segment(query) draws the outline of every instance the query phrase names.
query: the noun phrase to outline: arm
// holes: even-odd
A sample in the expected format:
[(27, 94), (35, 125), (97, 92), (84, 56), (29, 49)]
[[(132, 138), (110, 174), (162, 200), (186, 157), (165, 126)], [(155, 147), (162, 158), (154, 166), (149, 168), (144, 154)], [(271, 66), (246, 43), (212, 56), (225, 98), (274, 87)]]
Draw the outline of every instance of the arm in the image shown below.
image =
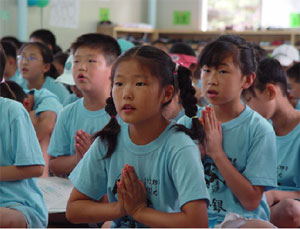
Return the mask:
[(50, 156), (50, 170), (56, 175), (61, 175), (68, 174), (73, 170), (80, 160), (81, 158), (81, 156), (77, 153), (70, 156), (62, 156), (54, 157)]
[(273, 190), (269, 190), (271, 191), (267, 191), (266, 194), (267, 201), (269, 206), (271, 206), (276, 203), (284, 199), (292, 199), (296, 198), (299, 199), (300, 197), (300, 191), (291, 191)]
[(151, 208), (147, 207), (146, 202), (146, 191), (143, 183), (138, 178), (132, 166), (126, 165), (122, 172), (122, 176), (121, 180), (118, 184), (118, 190), (119, 200), (124, 208), (127, 214), (133, 217), (137, 221), (151, 227), (208, 227), (207, 205), (205, 200), (197, 200), (191, 201), (183, 205), (180, 212), (174, 213), (170, 213), (164, 212)]
[(56, 120), (56, 113), (52, 111), (47, 111), (41, 112), (39, 116), (36, 116), (35, 111), (31, 111), (30, 114), (31, 119), (33, 123), (39, 141), (43, 140), (43, 139), (48, 137), (52, 135), (51, 134), (54, 128)]
[(225, 179), (227, 185), (241, 204), (246, 210), (251, 211), (258, 207), (262, 197), (264, 191), (264, 187), (258, 186), (254, 186), (235, 168), (227, 157), (223, 150), (222, 143), (222, 132), (220, 123), (217, 122), (214, 111), (211, 107), (208, 107), (202, 114), (204, 118), (204, 123), (206, 134), (206, 143), (205, 147), (207, 155), (212, 158), (219, 171)]
[(75, 188), (71, 192), (69, 200), (67, 204), (66, 213), (66, 217), (70, 222), (75, 223), (95, 223), (113, 220), (121, 217), (125, 215), (124, 210), (120, 206), (119, 202), (114, 202), (110, 203), (102, 197), (99, 201), (95, 201), (91, 199), (87, 196), (81, 193)]
[(43, 174), (44, 166), (42, 165), (21, 166), (16, 166), (10, 165), (12, 166), (0, 166), (0, 181), (15, 181), (30, 178), (34, 177), (38, 177), (42, 175)]

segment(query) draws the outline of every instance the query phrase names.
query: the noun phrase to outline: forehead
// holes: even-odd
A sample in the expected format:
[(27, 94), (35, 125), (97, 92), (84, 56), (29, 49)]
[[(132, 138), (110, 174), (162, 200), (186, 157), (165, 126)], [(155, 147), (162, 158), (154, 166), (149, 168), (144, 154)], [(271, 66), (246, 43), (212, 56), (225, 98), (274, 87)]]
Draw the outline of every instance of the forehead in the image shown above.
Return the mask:
[(115, 76), (116, 77), (129, 76), (127, 75), (133, 76), (147, 78), (154, 78), (151, 74), (149, 69), (142, 64), (137, 60), (133, 59), (127, 59), (129, 60), (124, 60), (119, 63), (116, 69)]
[(40, 49), (37, 47), (33, 45), (29, 45), (25, 47), (24, 47), (22, 51), (22, 53), (35, 54), (35, 55), (37, 54), (41, 54)]
[(102, 50), (97, 49), (84, 46), (77, 48), (75, 54), (74, 53), (74, 57), (87, 56), (95, 56), (104, 58), (104, 56), (102, 52), (100, 51)]

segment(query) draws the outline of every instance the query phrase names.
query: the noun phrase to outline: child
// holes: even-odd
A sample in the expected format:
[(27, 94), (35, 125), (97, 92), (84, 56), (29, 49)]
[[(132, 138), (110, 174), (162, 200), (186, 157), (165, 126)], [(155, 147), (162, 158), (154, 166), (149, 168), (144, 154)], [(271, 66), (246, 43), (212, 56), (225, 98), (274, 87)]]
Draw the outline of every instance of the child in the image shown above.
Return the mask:
[(64, 70), (64, 67), (67, 60), (69, 56), (67, 53), (60, 52), (58, 53), (57, 54), (53, 56), (53, 62), (52, 62), (58, 73), (58, 75), (59, 75), (63, 74)]
[(110, 93), (110, 76), (112, 64), (120, 54), (120, 48), (116, 40), (108, 35), (93, 33), (80, 36), (72, 45), (72, 52), (74, 56), (72, 72), (76, 85), (83, 95), (83, 98), (79, 99), (73, 103), (65, 107), (61, 112), (56, 123), (53, 134), (50, 141), (48, 152), (51, 156), (50, 163), (50, 168), (53, 173), (57, 175), (62, 175), (69, 174), (77, 164), (89, 147), (93, 141), (91, 135), (103, 128), (108, 121), (110, 117), (105, 111), (104, 107), (107, 99)]
[(271, 56), (279, 61), (282, 67), (286, 70), (294, 64), (300, 61), (300, 55), (298, 50), (295, 46), (287, 44), (282, 44), (274, 49)]
[(287, 81), (290, 89), (289, 92), (289, 96), (291, 96), (291, 98), (295, 104), (295, 108), (298, 110), (300, 110), (300, 62), (293, 65), (293, 66), (286, 71), (287, 75)]
[(18, 84), (12, 81), (7, 81), (0, 85), (1, 91), (1, 97), (6, 97), (18, 101), (23, 104), (26, 109), (29, 113), (31, 120), (33, 124), (41, 147), (43, 154), (45, 162), (45, 167), (44, 172), (42, 176), (47, 177), (49, 173), (49, 161), (50, 159), (47, 150), (52, 132), (53, 131), (56, 120), (58, 114), (62, 108), (62, 106), (59, 102), (58, 98), (52, 93), (46, 89), (35, 90), (27, 91), (25, 92)]
[(6, 41), (1, 41), (2, 46), (5, 52), (7, 61), (6, 60), (6, 65), (4, 73), (4, 78), (6, 81), (9, 80), (16, 82), (16, 83), (21, 84), (23, 80), (23, 79), (18, 69), (16, 55), (17, 51), (15, 46), (10, 42)]
[(300, 137), (300, 111), (295, 110), (289, 102), (287, 95), (287, 84), (284, 70), (278, 61), (270, 58), (266, 58), (259, 63), (257, 72), (257, 76), (252, 87), (248, 89), (244, 99), (248, 105), (265, 117), (267, 119), (271, 119), (276, 134), (277, 154), (277, 172), (278, 186), (277, 190), (272, 190), (265, 193), (271, 210), (271, 222), (278, 227), (300, 227)]
[[(174, 91), (174, 73), (178, 79), (184, 108), (187, 114), (192, 118), (196, 113), (196, 101), (191, 83), (189, 70), (181, 66), (177, 69), (168, 54), (154, 47), (148, 46), (142, 46), (130, 49), (116, 61), (112, 69), (112, 96), (107, 101), (106, 109), (111, 117), (110, 121), (96, 136), (98, 137), (85, 156), (71, 174), (69, 178), (75, 187), (72, 192), (67, 207), (66, 216), (72, 222), (92, 222), (113, 220), (111, 227), (208, 227), (208, 222), (206, 209), (208, 196), (204, 181), (203, 170), (197, 147), (187, 133), (195, 139), (203, 139), (203, 130), (198, 118), (193, 119), (193, 128), (187, 129), (183, 126), (177, 126), (163, 117), (162, 112), (163, 107), (171, 101)], [(106, 192), (110, 203), (99, 203), (98, 201)], [(115, 117), (117, 113), (126, 124), (120, 125)]]
[[(31, 122), (28, 114), (22, 105), (9, 99), (4, 98), (0, 98), (0, 111), (2, 117), (0, 121), (0, 159), (0, 228), (13, 227), (13, 228), (20, 227), (26, 228), (39, 227), (46, 228), (48, 220), (48, 215), (45, 203), (41, 192), (37, 185), (35, 177), (42, 175), (44, 167), (44, 163), (42, 153)], [(0, 82), (2, 80), (6, 61), (4, 51), (0, 44)]]
[(54, 94), (59, 98), (60, 103), (63, 103), (64, 100), (69, 94), (68, 90), (60, 83), (55, 83), (53, 78), (49, 77), (47, 74), (51, 68), (54, 68), (52, 64), (52, 55), (50, 50), (46, 46), (41, 43), (37, 42), (33, 42), (31, 43), (27, 43), (22, 46), (20, 50), (20, 54), (18, 57), (18, 64), (21, 74), (25, 80), (22, 82), (21, 86), (25, 89), (38, 89), (45, 88)]
[(55, 82), (59, 82), (70, 87), (70, 90), (74, 93), (72, 93), (67, 97), (65, 99), (63, 103), (63, 106), (65, 106), (78, 100), (78, 99), (83, 97), (82, 93), (81, 92), (77, 87), (74, 81), (72, 73), (73, 57), (73, 55), (70, 55), (67, 60), (64, 66), (63, 74), (58, 77), (55, 81)]
[[(198, 64), (201, 69), (201, 76), (203, 92), (211, 107), (199, 108), (198, 114), (201, 118), (205, 128), (206, 136), (205, 144), (200, 144), (200, 150), (202, 155), (208, 189), (210, 194), (211, 202), (208, 209), (208, 215), (212, 227), (215, 222), (219, 224), (224, 220), (222, 227), (266, 227), (271, 225), (265, 221), (269, 220), (269, 209), (263, 193), (266, 189), (276, 186), (276, 151), (275, 134), (270, 124), (262, 117), (241, 102), (241, 93), (251, 85), (255, 76), (256, 65), (253, 50), (244, 39), (233, 35), (225, 35), (218, 38), (204, 48), (198, 60)], [(186, 116), (178, 121), (188, 126), (190, 121)]]

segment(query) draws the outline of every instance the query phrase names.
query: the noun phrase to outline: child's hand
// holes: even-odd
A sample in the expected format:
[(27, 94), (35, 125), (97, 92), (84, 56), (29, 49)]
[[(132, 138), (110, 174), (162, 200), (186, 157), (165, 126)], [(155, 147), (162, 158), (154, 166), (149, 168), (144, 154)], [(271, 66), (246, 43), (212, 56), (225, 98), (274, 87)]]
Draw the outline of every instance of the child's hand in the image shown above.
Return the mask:
[(206, 107), (206, 109), (202, 111), (202, 114), (203, 120), (206, 136), (204, 150), (205, 154), (206, 154), (214, 160), (217, 157), (223, 156), (225, 154), (222, 147), (222, 131), (220, 122), (217, 121), (213, 108), (209, 107)]
[(77, 132), (76, 130), (75, 141), (75, 150), (78, 155), (82, 158), (84, 155), (88, 150), (91, 144), (93, 143), (94, 139), (92, 139), (91, 135), (82, 130), (78, 130)]
[(133, 167), (129, 165), (125, 165), (125, 168), (122, 169), (122, 173), (121, 180), (118, 184), (119, 201), (123, 206), (125, 210), (127, 215), (129, 215), (134, 218), (138, 215), (140, 211), (141, 211), (147, 207), (147, 199), (146, 190), (144, 185), (142, 181), (138, 179), (138, 178)]

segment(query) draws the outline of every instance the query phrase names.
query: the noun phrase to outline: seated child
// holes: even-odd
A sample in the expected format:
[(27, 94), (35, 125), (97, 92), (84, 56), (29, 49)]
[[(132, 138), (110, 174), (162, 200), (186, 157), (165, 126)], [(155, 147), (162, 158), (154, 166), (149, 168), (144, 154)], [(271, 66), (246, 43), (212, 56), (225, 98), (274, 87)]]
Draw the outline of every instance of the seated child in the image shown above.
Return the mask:
[[(0, 98), (0, 111), (1, 115), (0, 124), (0, 175), (0, 227), (5, 228), (10, 227), (15, 228), (19, 227), (28, 228), (36, 227), (41, 228), (47, 227), (48, 218), (48, 214), (44, 200), (35, 178), (42, 175), (44, 167), (44, 162), (42, 153), (31, 121), (28, 114), (25, 109), (21, 104), (9, 99), (4, 98)], [(2, 80), (6, 62), (4, 50), (0, 44), (0, 83)]]
[(252, 87), (245, 92), (244, 97), (244, 101), (251, 107), (267, 119), (271, 119), (276, 134), (277, 156), (277, 173), (278, 187), (274, 190), (267, 191), (266, 195), (271, 211), (271, 222), (278, 227), (300, 227), (300, 111), (295, 110), (289, 102), (287, 95), (287, 83), (284, 70), (278, 61), (270, 58), (266, 58), (259, 63), (257, 72), (257, 76)]
[(0, 85), (1, 90), (0, 93), (1, 97), (9, 98), (17, 101), (23, 104), (26, 109), (29, 113), (30, 117), (35, 129), (44, 157), (45, 163), (45, 167), (44, 171), (43, 176), (48, 176), (49, 170), (49, 155), (47, 154), (47, 150), (52, 132), (53, 131), (57, 116), (62, 108), (62, 106), (59, 102), (57, 97), (46, 89), (26, 91), (26, 92), (16, 83), (12, 81), (7, 81)]
[[(200, 68), (203, 92), (211, 106), (204, 109), (199, 106), (198, 115), (203, 122), (206, 136), (205, 144), (199, 144), (205, 172), (205, 177), (211, 200), (208, 210), (210, 225), (219, 224), (224, 227), (275, 227), (269, 223), (270, 211), (265, 197), (264, 192), (277, 185), (276, 172), (276, 146), (274, 130), (268, 122), (256, 112), (241, 102), (241, 91), (250, 87), (255, 77), (256, 65), (253, 49), (244, 38), (233, 35), (223, 35), (205, 46), (200, 55), (198, 62)], [(191, 119), (185, 116), (177, 122), (190, 126)]]
[(71, 47), (74, 57), (72, 70), (72, 74), (77, 87), (83, 93), (83, 98), (79, 99), (63, 108), (58, 118), (50, 142), (48, 152), (50, 156), (50, 170), (56, 175), (65, 175), (70, 173), (84, 155), (93, 141), (92, 135), (99, 130), (103, 128), (110, 118), (104, 108), (110, 93), (110, 77), (112, 64), (120, 54), (121, 50), (116, 40), (110, 36), (98, 33), (92, 33), (90, 34), (85, 34), (77, 38)]
[(288, 87), (289, 87), (289, 98), (292, 103), (297, 110), (300, 110), (300, 62), (299, 62), (295, 64), (286, 71)]

